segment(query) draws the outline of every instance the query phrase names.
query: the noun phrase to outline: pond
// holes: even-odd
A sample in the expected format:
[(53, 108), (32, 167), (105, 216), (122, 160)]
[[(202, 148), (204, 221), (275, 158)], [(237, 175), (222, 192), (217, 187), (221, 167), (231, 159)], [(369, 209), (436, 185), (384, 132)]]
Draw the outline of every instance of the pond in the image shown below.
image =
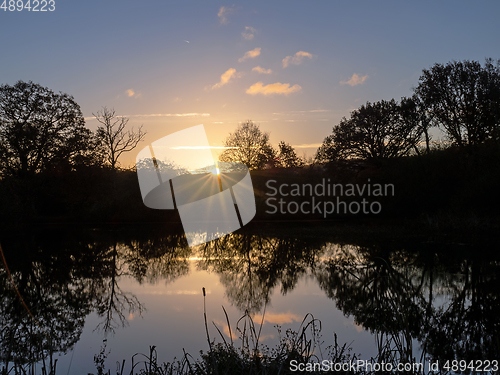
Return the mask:
[(436, 360), (498, 359), (500, 328), (500, 258), (495, 241), (483, 240), (468, 244), (419, 234), (395, 236), (391, 227), (381, 230), (363, 226), (340, 226), (335, 223), (260, 223), (208, 243), (190, 248), (179, 228), (155, 225), (123, 229), (101, 228), (86, 229), (66, 228), (28, 230), (5, 234), (0, 239), (6, 265), (0, 263), (1, 367), (28, 367), (35, 362), (38, 374), (44, 359), (47, 367), (57, 359), (57, 373), (80, 374), (97, 373), (94, 358), (100, 353), (106, 369), (113, 369), (125, 359), (129, 370), (132, 356), (137, 353), (150, 354), (150, 346), (155, 346), (159, 362), (182, 358), (185, 352), (196, 358), (201, 350), (208, 351), (210, 342), (238, 341), (239, 333), (251, 320), (255, 324), (259, 346), (273, 347), (286, 336), (287, 329), (298, 331), (303, 320), (321, 322), (321, 346), (313, 348), (319, 357), (337, 339), (342, 346), (345, 342), (360, 359), (371, 359), (385, 345), (396, 348), (419, 361), (423, 355)]

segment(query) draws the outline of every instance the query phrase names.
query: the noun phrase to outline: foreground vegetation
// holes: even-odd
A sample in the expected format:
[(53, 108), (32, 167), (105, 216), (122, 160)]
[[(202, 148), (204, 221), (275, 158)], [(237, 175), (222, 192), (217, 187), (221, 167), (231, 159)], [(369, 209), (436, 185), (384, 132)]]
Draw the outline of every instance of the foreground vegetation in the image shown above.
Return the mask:
[[(234, 341), (230, 323), (226, 313), (230, 334), (227, 339), (214, 323), (221, 338), (220, 342), (210, 341), (206, 316), (205, 323), (209, 350), (205, 352), (201, 351), (198, 359), (184, 351), (183, 359), (160, 363), (158, 359), (158, 354), (155, 346), (150, 346), (148, 354), (135, 354), (129, 363), (124, 360), (118, 364), (117, 374), (164, 375), (235, 375), (316, 374), (331, 373), (368, 375), (380, 373), (382, 367), (386, 372), (413, 374), (448, 374), (446, 370), (429, 371), (429, 362), (424, 352), (417, 358), (413, 356), (411, 340), (401, 334), (377, 335), (378, 353), (375, 357), (365, 359), (355, 353), (347, 343), (340, 344), (334, 332), (334, 343), (324, 348), (321, 333), (321, 322), (309, 314), (303, 320), (297, 331), (290, 329), (283, 333), (280, 327), (276, 327), (280, 340), (276, 346), (271, 348), (264, 346), (259, 342), (261, 326), (255, 323), (247, 312), (236, 324), (236, 331), (239, 336), (238, 340)], [(106, 340), (94, 360), (97, 370), (96, 375), (112, 374), (110, 370), (105, 371), (106, 349)], [(404, 371), (395, 371), (399, 368), (404, 368)]]

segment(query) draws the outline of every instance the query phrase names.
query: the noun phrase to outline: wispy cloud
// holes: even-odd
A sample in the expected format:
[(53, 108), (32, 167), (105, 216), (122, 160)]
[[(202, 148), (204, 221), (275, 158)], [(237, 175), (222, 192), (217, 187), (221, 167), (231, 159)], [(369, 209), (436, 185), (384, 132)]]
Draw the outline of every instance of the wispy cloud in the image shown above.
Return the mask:
[(234, 11), (234, 7), (231, 7), (221, 6), (218, 13), (218, 16), (220, 24), (227, 24), (228, 22), (228, 16)]
[(354, 73), (350, 79), (346, 81), (342, 81), (339, 83), (343, 85), (347, 84), (351, 86), (361, 85), (362, 84), (367, 80), (369, 76), (367, 75), (363, 76), (357, 75), (359, 74)]
[(255, 34), (258, 31), (254, 28), (249, 26), (246, 26), (244, 31), (242, 33), (243, 38), (247, 40), (251, 40), (253, 39)]
[(270, 69), (266, 69), (259, 66), (255, 67), (251, 70), (257, 72), (261, 74), (271, 74), (272, 72), (272, 70)]
[(281, 112), (277, 112), (271, 113), (274, 115), (285, 115), (296, 114), (315, 113), (320, 113), (329, 112), (332, 110), (322, 109), (316, 109), (312, 110), (301, 110), (293, 111)]
[[(133, 118), (154, 117), (209, 117), (211, 113), (162, 113), (158, 114), (149, 114), (127, 115), (120, 115), (116, 117), (119, 117)], [(95, 119), (95, 117), (84, 117), (86, 121)]]
[(290, 87), (290, 84), (286, 83), (287, 84), (278, 82), (273, 84), (263, 85), (263, 82), (257, 82), (249, 88), (245, 93), (253, 95), (261, 94), (266, 96), (275, 94), (284, 95), (288, 95), (299, 91), (302, 89), (300, 85), (296, 84)]
[(323, 143), (316, 143), (312, 144), (306, 144), (292, 145), (293, 148), (298, 149), (307, 149), (312, 148), (316, 149), (323, 145), (321, 144)]
[(125, 91), (126, 95), (131, 98), (138, 98), (143, 94), (137, 93), (133, 90), (131, 89), (129, 89)]
[(250, 58), (254, 58), (260, 55), (261, 51), (261, 48), (255, 48), (254, 50), (248, 51), (244, 54), (244, 56), (237, 60), (240, 62), (242, 62)]
[(239, 147), (219, 146), (178, 146), (176, 147), (172, 147), (169, 149), (197, 149), (195, 150), (204, 149), (234, 149)]
[(286, 57), (282, 60), (283, 66), (283, 68), (285, 68), (291, 64), (296, 65), (300, 65), (306, 58), (310, 59), (314, 58), (312, 54), (304, 51), (300, 51), (295, 54), (295, 55)]
[(216, 89), (221, 87), (228, 83), (232, 78), (236, 78), (240, 77), (243, 73), (237, 73), (236, 69), (232, 68), (230, 68), (225, 72), (221, 75), (219, 83), (212, 85), (214, 86), (209, 87), (209, 89)]
[(138, 115), (124, 116), (127, 117), (197, 117), (195, 116), (207, 117), (211, 115), (208, 113), (178, 113), (172, 114), (168, 113), (165, 113), (161, 114), (150, 114)]

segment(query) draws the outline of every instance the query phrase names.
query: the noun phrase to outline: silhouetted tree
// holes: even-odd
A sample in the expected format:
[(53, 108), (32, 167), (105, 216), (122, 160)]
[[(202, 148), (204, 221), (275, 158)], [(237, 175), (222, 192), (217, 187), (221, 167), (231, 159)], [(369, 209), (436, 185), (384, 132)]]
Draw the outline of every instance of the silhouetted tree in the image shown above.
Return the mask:
[(22, 175), (33, 174), (44, 170), (59, 163), (75, 163), (90, 152), (92, 148), (92, 142), (91, 132), (85, 128), (85, 122), (79, 106), (70, 95), (62, 93), (57, 94), (47, 88), (32, 82), (18, 81), (14, 86), (4, 85), (0, 86), (0, 174), (11, 175)]
[(333, 141), (333, 137), (334, 136), (330, 135), (324, 138), (322, 145), (318, 149), (314, 157), (314, 162), (321, 164), (336, 161), (339, 157), (339, 151), (335, 146)]
[(459, 147), (479, 145), (489, 139), (499, 140), (500, 116), (500, 59), (495, 66), (493, 60), (487, 58), (484, 68), (478, 61), (456, 61), (445, 64), (435, 64), (430, 70), (424, 69), (419, 84), (415, 91), (428, 109), (430, 114), (439, 126), (443, 128), (451, 141)]
[(323, 159), (330, 160), (329, 158), (341, 159), (356, 158), (371, 160), (376, 160), (407, 155), (417, 146), (421, 138), (422, 130), (415, 121), (410, 121), (404, 117), (400, 105), (393, 99), (389, 101), (383, 100), (372, 104), (368, 102), (357, 110), (353, 111), (349, 119), (343, 118), (338, 126), (334, 127), (332, 135), (326, 138), (324, 143), (320, 148), (316, 156), (317, 160)]
[(124, 153), (133, 150), (144, 138), (147, 133), (142, 130), (142, 125), (135, 132), (133, 128), (127, 132), (125, 129), (128, 123), (129, 119), (125, 117), (117, 116), (114, 109), (110, 109), (104, 107), (94, 115), (96, 119), (101, 125), (97, 130), (97, 136), (102, 143), (105, 162), (106, 161), (114, 171), (117, 166), (119, 157)]
[(224, 142), (226, 148), (218, 159), (223, 162), (238, 162), (244, 164), (251, 170), (264, 168), (267, 164), (274, 163), (276, 153), (269, 141), (269, 134), (261, 131), (259, 126), (249, 120), (240, 124), (235, 132), (230, 134)]
[(305, 164), (302, 158), (298, 157), (293, 147), (289, 144), (281, 141), (278, 146), (278, 162), (281, 167), (286, 168), (301, 167)]
[[(433, 122), (425, 104), (417, 95), (414, 95), (410, 98), (402, 98), (400, 105), (401, 114), (403, 121), (411, 127), (412, 125), (416, 130), (418, 135), (419, 131), (424, 136), (425, 148), (425, 152), (430, 153), (430, 144), (431, 138), (429, 134), (429, 129), (433, 126)], [(418, 147), (418, 143), (415, 142), (414, 149), (417, 154), (420, 154), (420, 147)]]

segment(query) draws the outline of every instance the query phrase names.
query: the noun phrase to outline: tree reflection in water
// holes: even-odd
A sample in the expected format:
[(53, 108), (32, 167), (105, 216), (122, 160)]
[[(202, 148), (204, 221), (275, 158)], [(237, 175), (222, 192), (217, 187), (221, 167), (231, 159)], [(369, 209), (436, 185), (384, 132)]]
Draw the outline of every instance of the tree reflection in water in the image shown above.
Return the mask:
[(269, 301), (271, 291), (279, 284), (281, 285), (281, 292), (284, 296), (295, 287), (299, 279), (313, 267), (321, 246), (316, 246), (310, 241), (298, 238), (282, 237), (266, 237), (254, 234), (236, 234), (232, 233), (220, 239), (204, 244), (200, 251), (201, 260), (197, 263), (200, 269), (216, 272), (220, 275), (220, 279), (225, 288), (227, 297), (240, 311), (252, 314), (259, 312)]
[(39, 362), (48, 373), (55, 373), (56, 361), (55, 354), (66, 353), (73, 348), (80, 338), (87, 315), (94, 311), (103, 319), (95, 329), (106, 335), (127, 324), (126, 313), (142, 312), (144, 307), (135, 295), (122, 290), (118, 284), (122, 276), (133, 276), (139, 281), (146, 280), (153, 282), (161, 278), (171, 281), (188, 272), (187, 258), (190, 252), (183, 236), (177, 234), (154, 240), (132, 239), (114, 234), (95, 236), (80, 233), (74, 237), (61, 233), (45, 233), (27, 233), (2, 241), (2, 249), (8, 264), (0, 263), (0, 353), (1, 373), (7, 373), (12, 369), (30, 373)]
[(263, 236), (250, 230), (231, 234), (193, 249), (189, 248), (183, 234), (101, 232), (66, 234), (47, 232), (43, 234), (31, 233), (4, 239), (2, 243), (13, 280), (29, 311), (24, 307), (11, 283), (5, 267), (0, 267), (0, 339), (3, 371), (13, 366), (23, 367), (45, 360), (48, 369), (55, 367), (54, 354), (71, 350), (80, 337), (86, 316), (95, 311), (102, 319), (97, 328), (106, 335), (126, 325), (128, 313), (141, 313), (145, 307), (136, 296), (120, 288), (120, 279), (131, 276), (139, 283), (171, 282), (189, 273), (189, 259), (196, 259), (197, 269), (217, 273), (230, 303), (244, 313), (255, 314), (263, 309), (277, 288), (284, 295), (293, 290), (303, 277), (314, 278), (325, 293), (346, 316), (352, 316), (357, 324), (375, 335), (378, 340), (380, 359), (398, 352), (399, 360), (410, 361), (418, 353), (428, 354), (434, 359), (494, 359), (500, 355), (500, 319), (499, 256), (476, 248), (459, 249), (449, 245), (432, 245), (428, 243), (398, 243), (394, 241), (374, 241), (368, 244), (351, 238), (344, 241), (340, 235), (333, 236), (329, 231), (303, 232), (289, 228), (285, 231)]
[[(498, 318), (500, 312), (498, 280), (499, 270), (498, 258), (487, 258), (484, 253), (477, 257), (477, 252), (467, 252), (468, 258), (452, 252), (444, 253), (422, 248), (417, 252), (386, 248), (354, 246), (338, 246), (315, 273), (321, 287), (325, 292), (347, 316), (353, 316), (357, 324), (375, 333), (380, 340), (379, 348), (396, 348), (402, 360), (411, 360), (414, 353), (412, 346), (415, 339), (420, 343), (422, 355), (428, 354), (435, 360), (460, 360), (495, 359), (500, 355), (500, 322)], [(476, 255), (475, 259), (470, 258), (471, 253)]]
[[(73, 252), (67, 251), (63, 244), (50, 244), (43, 241), (31, 241), (29, 237), (19, 237), (19, 241), (3, 245), (9, 262), (10, 276), (4, 264), (0, 264), (0, 346), (2, 350), (2, 371), (6, 373), (10, 362), (17, 369), (31, 367), (35, 362), (43, 361), (43, 366), (51, 373), (55, 371), (56, 361), (54, 355), (59, 352), (67, 352), (79, 340), (86, 317), (92, 309), (92, 292), (87, 278), (83, 277), (77, 264), (79, 263)], [(82, 248), (74, 248), (76, 252), (86, 250), (84, 245)], [(51, 256), (45, 255), (50, 251)]]

